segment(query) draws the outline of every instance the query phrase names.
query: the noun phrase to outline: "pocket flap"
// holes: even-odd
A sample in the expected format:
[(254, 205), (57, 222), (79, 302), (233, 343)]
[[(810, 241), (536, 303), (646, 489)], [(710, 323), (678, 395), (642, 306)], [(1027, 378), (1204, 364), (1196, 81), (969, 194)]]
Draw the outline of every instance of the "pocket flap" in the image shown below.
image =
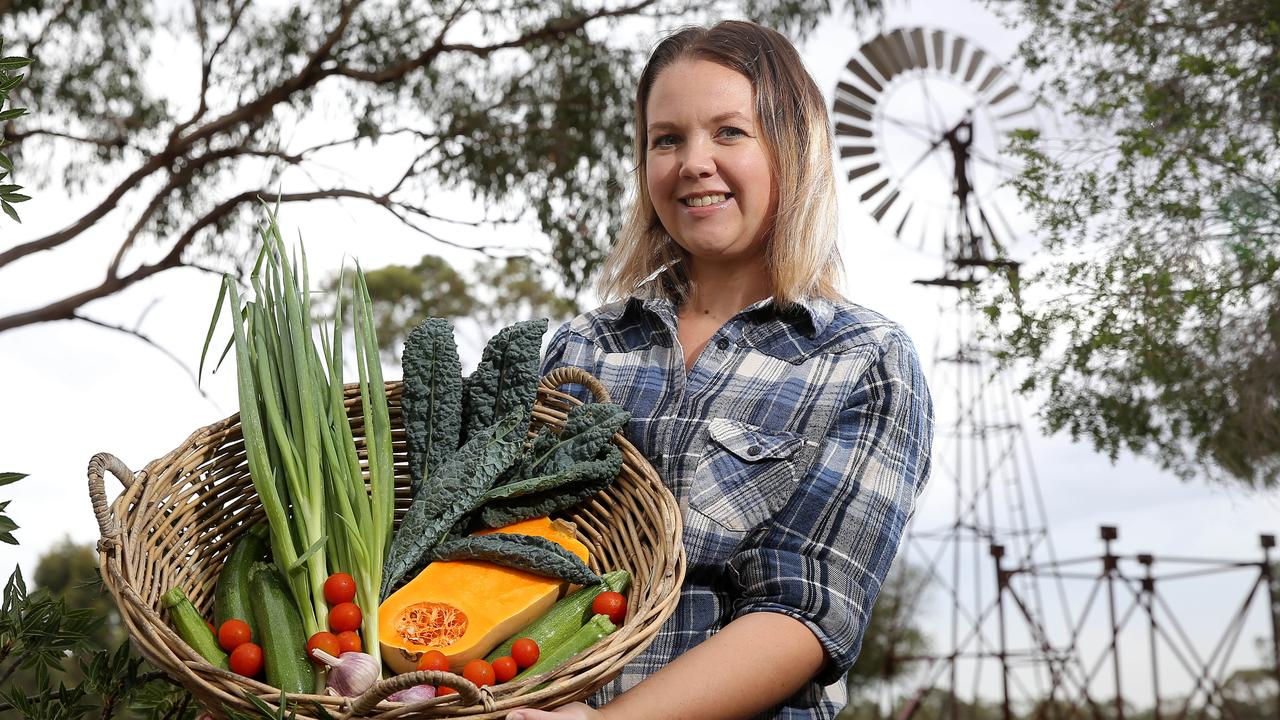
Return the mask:
[(723, 419), (712, 419), (709, 424), (710, 435), (713, 440), (737, 457), (748, 462), (752, 462), (767, 459), (782, 459), (792, 456), (804, 443), (803, 437), (796, 433), (786, 431), (766, 430), (738, 421)]

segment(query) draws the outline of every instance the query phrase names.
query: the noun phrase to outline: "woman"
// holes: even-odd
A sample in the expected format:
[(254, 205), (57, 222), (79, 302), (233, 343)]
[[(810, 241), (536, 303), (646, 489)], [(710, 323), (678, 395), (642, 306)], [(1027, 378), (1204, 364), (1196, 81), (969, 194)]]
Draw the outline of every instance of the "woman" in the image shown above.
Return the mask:
[(543, 371), (568, 364), (590, 370), (633, 415), (626, 432), (673, 490), (684, 515), (688, 572), (677, 609), (650, 647), (592, 699), (549, 712), (521, 709), (507, 715), (513, 720), (724, 718), (833, 718), (838, 708), (824, 697), (823, 687), (840, 679), (856, 658), (874, 599), (896, 552), (901, 532), (928, 474), (932, 419), (930, 402), (913, 347), (895, 323), (842, 299), (836, 288), (841, 272), (836, 240), (835, 186), (825, 102), (793, 46), (779, 33), (750, 23), (725, 21), (713, 27), (685, 29), (659, 43), (640, 79), (636, 97), (638, 191), (624, 230), (602, 272), (602, 297), (618, 299), (563, 326), (552, 339)]

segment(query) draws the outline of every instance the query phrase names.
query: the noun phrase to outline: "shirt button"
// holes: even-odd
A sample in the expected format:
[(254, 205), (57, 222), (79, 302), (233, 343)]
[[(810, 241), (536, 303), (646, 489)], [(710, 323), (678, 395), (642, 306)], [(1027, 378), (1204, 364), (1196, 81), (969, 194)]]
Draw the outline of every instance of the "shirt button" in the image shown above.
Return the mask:
[(758, 445), (751, 445), (747, 450), (748, 455), (754, 456), (758, 456), (762, 452), (762, 448)]
[(729, 345), (729, 341), (725, 338), (721, 338), (717, 341), (716, 345), (719, 350), (724, 351), (728, 349)]

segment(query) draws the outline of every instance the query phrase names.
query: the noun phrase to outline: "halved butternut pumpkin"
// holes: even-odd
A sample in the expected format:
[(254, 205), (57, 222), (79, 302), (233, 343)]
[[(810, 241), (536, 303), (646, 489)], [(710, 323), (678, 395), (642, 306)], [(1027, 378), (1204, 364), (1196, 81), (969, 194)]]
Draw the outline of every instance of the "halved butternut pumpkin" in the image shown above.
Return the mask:
[[(434, 561), (379, 606), (379, 639), (383, 660), (398, 673), (414, 671), (421, 655), (429, 650), (440, 650), (449, 660), (451, 669), (459, 674), (468, 660), (483, 657), (500, 643), (545, 612), (556, 600), (567, 583), (561, 580), (501, 566), (487, 561)], [(571, 525), (541, 517), (478, 533), (516, 533), (543, 537), (559, 544), (586, 562), (588, 558), (588, 549), (574, 538)]]

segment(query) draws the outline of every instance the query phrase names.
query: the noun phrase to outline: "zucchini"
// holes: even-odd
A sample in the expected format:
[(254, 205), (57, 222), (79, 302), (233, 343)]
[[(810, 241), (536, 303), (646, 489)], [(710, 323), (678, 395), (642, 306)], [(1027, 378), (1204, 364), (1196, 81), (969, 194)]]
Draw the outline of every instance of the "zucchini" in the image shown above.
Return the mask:
[[(250, 588), (250, 574), (254, 562), (265, 559), (266, 546), (265, 541), (266, 526), (259, 523), (242, 535), (232, 549), (220, 573), (215, 587), (214, 608), (215, 627), (220, 628), (227, 619), (240, 619), (254, 627), (252, 595)], [(252, 637), (259, 637), (255, 631)]]
[(605, 591), (625, 592), (630, 583), (630, 575), (625, 569), (602, 574), (602, 584), (583, 587), (559, 601), (543, 614), (492, 651), (485, 659), (491, 663), (498, 658), (509, 655), (514, 642), (520, 638), (528, 637), (536, 642), (540, 650), (550, 650), (571, 636), (590, 619), (592, 603), (599, 594)]
[(608, 635), (615, 631), (616, 627), (605, 614), (596, 614), (576, 632), (563, 642), (543, 652), (537, 662), (517, 675), (513, 680), (519, 680), (551, 671), (566, 661), (586, 650)]
[(222, 650), (216, 638), (203, 617), (198, 612), (181, 589), (176, 586), (162, 596), (162, 604), (169, 610), (172, 622), (179, 636), (202, 657), (211, 664), (223, 669), (229, 669), (228, 655)]
[(254, 600), (255, 619), (260, 632), (267, 682), (286, 693), (311, 693), (315, 691), (316, 683), (315, 670), (306, 655), (307, 640), (300, 613), (274, 567), (266, 563), (255, 563), (251, 571), (250, 587)]

